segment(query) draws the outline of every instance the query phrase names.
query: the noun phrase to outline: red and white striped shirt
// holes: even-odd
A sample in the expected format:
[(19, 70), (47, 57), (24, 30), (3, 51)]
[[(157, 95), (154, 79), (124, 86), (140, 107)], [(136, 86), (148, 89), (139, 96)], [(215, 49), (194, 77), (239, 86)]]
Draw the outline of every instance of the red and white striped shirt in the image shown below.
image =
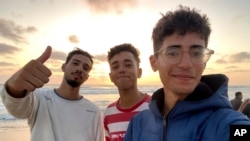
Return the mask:
[(133, 107), (128, 109), (122, 109), (120, 108), (118, 103), (119, 99), (115, 102), (111, 104), (105, 109), (104, 114), (104, 119), (105, 135), (106, 141), (123, 141), (124, 136), (128, 126), (130, 120), (134, 115), (143, 110), (148, 109), (148, 105), (151, 98), (151, 96), (147, 94), (145, 94), (145, 97)]

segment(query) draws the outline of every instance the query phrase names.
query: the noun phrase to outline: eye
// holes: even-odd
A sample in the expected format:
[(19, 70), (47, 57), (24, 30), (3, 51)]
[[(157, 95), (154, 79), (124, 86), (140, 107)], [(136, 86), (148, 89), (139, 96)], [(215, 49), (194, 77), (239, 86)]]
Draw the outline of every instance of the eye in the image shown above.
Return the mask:
[(83, 67), (84, 70), (86, 71), (90, 71), (91, 68), (88, 64), (84, 64)]
[(164, 53), (165, 56), (168, 57), (172, 57), (170, 58), (177, 57), (181, 54), (181, 51), (180, 50), (176, 48), (171, 48), (173, 49), (166, 49)]
[(202, 58), (203, 57), (205, 52), (203, 48), (195, 48), (190, 51), (190, 56), (194, 57), (195, 58)]
[(86, 71), (90, 70), (88, 69), (90, 68), (85, 66), (84, 69)]
[(76, 66), (80, 63), (76, 62), (71, 63), (75, 66)]
[(113, 65), (110, 67), (114, 70), (118, 69), (118, 65)]
[(126, 67), (129, 68), (133, 66), (131, 63), (129, 63), (125, 64)]

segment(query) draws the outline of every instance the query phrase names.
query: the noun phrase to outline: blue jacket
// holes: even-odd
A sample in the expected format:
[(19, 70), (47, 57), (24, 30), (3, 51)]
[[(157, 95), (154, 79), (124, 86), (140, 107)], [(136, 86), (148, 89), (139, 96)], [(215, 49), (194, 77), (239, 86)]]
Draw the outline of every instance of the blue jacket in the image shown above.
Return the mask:
[(228, 88), (227, 84), (229, 79), (224, 75), (220, 74), (215, 75), (209, 75), (203, 76), (200, 83), (193, 92), (185, 100), (178, 102), (165, 118), (160, 111), (162, 111), (164, 104), (164, 93), (163, 89), (159, 89), (153, 94), (152, 99), (149, 106), (149, 109), (141, 112), (132, 118), (126, 133), (124, 141), (229, 141), (230, 133), (230, 124), (244, 124), (250, 125), (250, 120), (245, 116), (241, 113), (233, 110), (227, 96), (227, 92)]

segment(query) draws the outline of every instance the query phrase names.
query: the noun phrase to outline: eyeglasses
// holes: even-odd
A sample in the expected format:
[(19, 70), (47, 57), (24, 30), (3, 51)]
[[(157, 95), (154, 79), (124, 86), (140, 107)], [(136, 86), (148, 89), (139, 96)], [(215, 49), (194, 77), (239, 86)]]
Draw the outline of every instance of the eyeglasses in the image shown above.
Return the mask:
[[(213, 50), (200, 46), (195, 46), (191, 48), (190, 49), (188, 52), (190, 59), (193, 64), (202, 64), (206, 63), (214, 52)], [(180, 47), (172, 46), (171, 47), (167, 47), (158, 51), (154, 53), (156, 55), (161, 54), (166, 58), (166, 62), (169, 64), (176, 64), (180, 62), (182, 58), (184, 53), (185, 53)]]

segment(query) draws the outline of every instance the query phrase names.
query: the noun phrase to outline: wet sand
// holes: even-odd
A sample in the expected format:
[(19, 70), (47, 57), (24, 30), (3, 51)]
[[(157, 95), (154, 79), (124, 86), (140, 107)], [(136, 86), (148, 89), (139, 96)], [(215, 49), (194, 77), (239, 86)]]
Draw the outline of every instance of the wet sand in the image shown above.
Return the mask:
[(0, 131), (0, 140), (3, 141), (30, 141), (30, 134), (29, 129), (25, 130), (21, 130), (7, 131)]

